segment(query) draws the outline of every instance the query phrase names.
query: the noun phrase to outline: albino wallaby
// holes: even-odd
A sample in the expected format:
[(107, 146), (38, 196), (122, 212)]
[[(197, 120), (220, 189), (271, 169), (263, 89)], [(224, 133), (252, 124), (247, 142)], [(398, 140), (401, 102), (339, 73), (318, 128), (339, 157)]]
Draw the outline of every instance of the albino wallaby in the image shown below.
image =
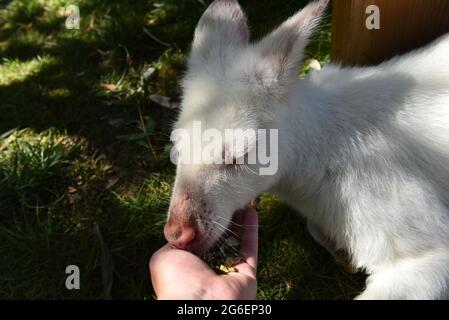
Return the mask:
[[(317, 241), (325, 245), (330, 238), (335, 245), (331, 250), (346, 250), (354, 266), (364, 269), (369, 275), (366, 288), (358, 299), (449, 299), (449, 36), (444, 36), (424, 48), (383, 63), (376, 67), (344, 68), (332, 64), (302, 80), (297, 75), (308, 39), (319, 22), (328, 1), (322, 0), (309, 4), (260, 41), (250, 44), (246, 18), (236, 0), (216, 0), (207, 9), (196, 28), (186, 75), (183, 81), (183, 96), (181, 112), (175, 127), (191, 132), (193, 121), (201, 121), (202, 127), (222, 131), (228, 128), (278, 128), (278, 171), (272, 175), (257, 175), (258, 164), (244, 165), (228, 164), (179, 164), (167, 222), (164, 232), (167, 240), (178, 247), (196, 252), (207, 249), (217, 241), (229, 225), (235, 211), (244, 208), (253, 198), (266, 191), (273, 192), (307, 218), (309, 229)], [(176, 142), (179, 150), (186, 147), (182, 139)], [(224, 144), (223, 154), (234, 153)]]

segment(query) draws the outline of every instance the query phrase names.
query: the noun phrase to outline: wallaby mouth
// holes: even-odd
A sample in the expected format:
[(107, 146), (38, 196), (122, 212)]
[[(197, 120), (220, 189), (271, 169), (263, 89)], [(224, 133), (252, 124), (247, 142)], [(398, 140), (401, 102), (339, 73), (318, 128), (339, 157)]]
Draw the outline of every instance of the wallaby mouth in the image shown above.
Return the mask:
[(234, 266), (242, 260), (241, 247), (240, 245), (242, 237), (246, 227), (243, 223), (243, 217), (244, 213), (251, 205), (249, 204), (242, 209), (235, 211), (225, 231), (212, 247), (201, 255), (201, 258), (213, 269), (220, 274), (232, 272), (238, 272)]
[[(237, 210), (232, 215), (231, 219), (220, 217), (215, 217), (211, 224), (207, 223), (205, 227), (214, 228), (214, 231), (209, 230), (201, 231), (201, 222), (191, 219), (188, 220), (182, 219), (175, 215), (169, 218), (164, 228), (164, 234), (168, 242), (176, 248), (189, 251), (199, 256), (202, 256), (214, 248), (219, 247), (228, 242), (228, 239), (233, 238), (232, 243), (240, 242), (242, 232), (244, 227), (242, 224), (242, 214), (254, 203), (252, 202)], [(207, 235), (207, 231), (211, 232), (212, 237)], [(212, 235), (220, 235), (218, 238)]]
[(241, 237), (245, 227), (242, 223), (243, 219), (243, 215), (246, 210), (252, 207), (252, 201), (242, 208), (235, 211), (231, 219), (225, 223), (222, 223), (225, 221), (219, 221), (220, 227), (223, 231), (223, 233), (220, 238), (214, 241), (214, 243), (209, 243), (209, 249), (205, 252), (208, 252), (212, 250), (216, 250), (216, 246), (221, 247), (228, 245), (232, 242), (232, 246), (236, 247), (236, 242), (240, 243)]

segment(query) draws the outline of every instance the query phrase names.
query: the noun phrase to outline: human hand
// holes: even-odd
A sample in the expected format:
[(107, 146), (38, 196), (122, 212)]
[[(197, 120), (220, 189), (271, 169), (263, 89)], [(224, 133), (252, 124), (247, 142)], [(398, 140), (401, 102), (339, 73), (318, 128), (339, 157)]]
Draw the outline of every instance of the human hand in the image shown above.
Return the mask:
[(242, 299), (255, 299), (257, 287), (256, 273), (257, 269), (258, 241), (258, 219), (257, 212), (251, 208), (239, 214), (238, 222), (243, 226), (240, 245), (242, 261), (234, 267), (239, 271), (221, 275), (217, 275), (205, 262), (195, 255), (187, 251), (174, 248), (168, 244), (154, 253), (150, 261), (151, 280), (158, 299), (172, 300), (209, 299), (225, 300)]

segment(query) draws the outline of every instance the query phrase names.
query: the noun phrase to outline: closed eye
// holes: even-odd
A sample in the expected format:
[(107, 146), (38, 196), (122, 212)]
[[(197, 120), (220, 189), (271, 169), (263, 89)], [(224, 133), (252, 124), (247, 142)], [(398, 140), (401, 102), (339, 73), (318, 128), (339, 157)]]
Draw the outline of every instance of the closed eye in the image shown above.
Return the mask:
[(246, 161), (248, 158), (248, 152), (244, 153), (243, 155), (238, 157), (234, 156), (233, 155), (232, 161), (228, 161), (230, 160), (226, 153), (225, 149), (223, 149), (222, 154), (222, 163), (221, 168), (224, 169), (229, 170), (233, 170), (238, 169), (241, 165), (246, 163)]
[[(237, 159), (235, 158), (233, 158), (232, 163), (225, 163), (220, 166), (220, 169), (225, 170), (230, 172), (234, 172), (240, 169), (243, 169), (244, 165), (245, 167), (245, 162), (237, 161)], [(246, 158), (246, 153), (244, 158), (245, 160)]]

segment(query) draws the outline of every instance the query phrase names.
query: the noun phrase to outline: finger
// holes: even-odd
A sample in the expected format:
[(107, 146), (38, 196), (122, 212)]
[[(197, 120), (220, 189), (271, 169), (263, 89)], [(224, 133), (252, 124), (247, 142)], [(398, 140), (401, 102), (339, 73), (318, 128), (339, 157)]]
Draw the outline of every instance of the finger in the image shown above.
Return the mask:
[[(150, 260), (149, 266), (151, 279), (155, 292), (158, 297), (162, 293), (172, 295), (174, 289), (179, 288), (180, 285), (192, 282), (192, 279), (197, 279), (194, 281), (199, 281), (198, 279), (212, 278), (217, 277), (216, 273), (203, 261), (195, 255), (187, 251), (177, 249), (170, 245), (165, 245), (153, 254)], [(191, 288), (194, 289), (193, 283)]]
[(243, 214), (242, 218), (243, 232), (241, 242), (241, 251), (242, 257), (250, 267), (252, 267), (255, 271), (257, 270), (258, 248), (258, 216), (256, 210), (252, 208), (248, 208)]
[(150, 274), (153, 284), (159, 279), (161, 275), (160, 271), (164, 269), (163, 266), (164, 258), (167, 252), (174, 249), (171, 245), (167, 244), (155, 252), (154, 252), (150, 259), (149, 266)]
[(162, 273), (169, 273), (177, 269), (181, 270), (186, 269), (191, 270), (195, 270), (203, 268), (208, 267), (201, 259), (189, 251), (183, 250), (178, 249), (169, 244), (164, 245), (164, 246), (154, 253), (150, 260), (150, 271), (153, 272), (153, 270), (157, 272), (159, 271)]
[(150, 259), (149, 266), (150, 271), (155, 269), (158, 267), (160, 260), (161, 262), (161, 257), (163, 257), (165, 253), (166, 253), (171, 250), (175, 250), (169, 243), (166, 244), (155, 252), (153, 253)]

